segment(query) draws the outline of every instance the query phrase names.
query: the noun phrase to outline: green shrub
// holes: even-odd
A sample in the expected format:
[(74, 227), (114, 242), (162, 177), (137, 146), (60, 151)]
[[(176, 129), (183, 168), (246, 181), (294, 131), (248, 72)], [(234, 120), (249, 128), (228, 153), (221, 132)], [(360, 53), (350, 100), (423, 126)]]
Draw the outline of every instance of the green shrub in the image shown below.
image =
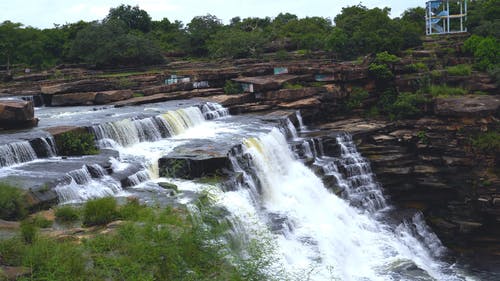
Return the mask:
[(446, 68), (446, 70), (449, 75), (458, 76), (468, 76), (471, 74), (472, 70), (471, 66), (470, 65), (462, 64), (461, 65), (451, 66)]
[(383, 64), (371, 63), (369, 66), (369, 72), (372, 77), (378, 81), (388, 81), (393, 79), (394, 75), (388, 65)]
[(283, 88), (286, 89), (292, 89), (292, 90), (296, 89), (300, 89), (304, 88), (304, 86), (300, 84), (296, 83), (297, 84), (288, 83), (290, 82), (286, 82), (283, 84)]
[(135, 92), (137, 93), (133, 93), (133, 97), (135, 98), (140, 97), (144, 97), (144, 94), (143, 93), (139, 93)]
[(430, 94), (435, 97), (442, 96), (451, 96), (464, 95), (468, 93), (466, 89), (454, 87), (450, 87), (446, 85), (431, 85), (429, 88)]
[(290, 59), (290, 57), (289, 53), (285, 50), (280, 50), (276, 52), (275, 56), (277, 60), (284, 61)]
[(0, 219), (9, 220), (17, 220), (25, 218), (28, 213), (25, 199), (23, 193), (20, 189), (5, 183), (0, 183)]
[(147, 206), (143, 205), (141, 205), (137, 199), (134, 199), (130, 200), (124, 205), (119, 208), (119, 217), (122, 219), (134, 221), (141, 219), (147, 218), (153, 216), (151, 208), (147, 208)]
[(225, 94), (238, 94), (243, 93), (243, 89), (241, 85), (239, 83), (231, 81), (232, 80), (227, 80), (223, 88)]
[(421, 113), (421, 108), (424, 103), (425, 105), (426, 99), (422, 95), (415, 93), (400, 93), (392, 105), (388, 106), (388, 110), (391, 116), (398, 119), (403, 118), (411, 118), (418, 117)]
[(32, 221), (28, 220), (25, 220), (21, 222), (20, 229), (21, 236), (24, 242), (28, 244), (32, 244), (36, 239), (38, 236), (38, 228)]
[(489, 37), (482, 37), (477, 35), (473, 35), (468, 39), (464, 43), (463, 49), (467, 52), (473, 54), (476, 62), (475, 66), (480, 70), (486, 70), (497, 67), (500, 63), (500, 55), (498, 50), (500, 49), (500, 43), (497, 38)]
[(416, 63), (410, 64), (406, 66), (405, 67), (406, 71), (411, 72), (419, 72), (428, 71), (428, 68), (426, 64), (422, 62), (418, 62)]
[(2, 259), (2, 265), (14, 266), (18, 266), (22, 264), (22, 260), (26, 246), (19, 237), (15, 237), (10, 239), (0, 239), (0, 255)]
[(69, 206), (60, 206), (62, 207), (58, 207), (55, 211), (55, 216), (58, 221), (65, 223), (73, 222), (78, 220), (79, 218), (79, 210), (73, 207)]
[(388, 51), (383, 51), (385, 52), (377, 53), (375, 59), (374, 58), (374, 63), (379, 64), (392, 64), (400, 61), (400, 58), (387, 52)]
[(500, 132), (496, 131), (491, 131), (493, 132), (489, 132), (483, 133), (477, 136), (473, 139), (472, 143), (474, 147), (483, 151), (487, 153), (492, 153), (496, 152), (496, 153), (500, 152)]
[(353, 89), (348, 98), (346, 104), (348, 110), (350, 110), (361, 107), (363, 103), (364, 100), (369, 97), (369, 93), (365, 90), (362, 88), (353, 88)]
[(85, 267), (89, 265), (88, 260), (83, 254), (83, 247), (73, 242), (65, 241), (58, 241), (54, 239), (41, 236), (26, 248), (23, 254), (23, 261), (22, 265), (30, 268), (32, 272), (28, 280), (96, 280), (90, 278), (91, 272), (85, 272)]
[(98, 154), (99, 150), (97, 149), (94, 137), (92, 134), (85, 132), (77, 132), (69, 131), (56, 136), (56, 142), (58, 150), (58, 154), (61, 155), (73, 156), (78, 155), (89, 155)]
[(442, 77), (443, 76), (443, 72), (440, 70), (434, 69), (436, 70), (432, 70), (430, 73), (432, 78), (437, 79)]
[(115, 199), (111, 197), (102, 198), (88, 201), (84, 204), (83, 212), (83, 223), (85, 226), (104, 225), (109, 223), (118, 218), (119, 212), (118, 214), (117, 203)]
[(37, 227), (42, 228), (48, 228), (52, 226), (53, 222), (53, 221), (47, 219), (40, 215), (36, 215), (29, 219), (28, 219), (31, 223)]

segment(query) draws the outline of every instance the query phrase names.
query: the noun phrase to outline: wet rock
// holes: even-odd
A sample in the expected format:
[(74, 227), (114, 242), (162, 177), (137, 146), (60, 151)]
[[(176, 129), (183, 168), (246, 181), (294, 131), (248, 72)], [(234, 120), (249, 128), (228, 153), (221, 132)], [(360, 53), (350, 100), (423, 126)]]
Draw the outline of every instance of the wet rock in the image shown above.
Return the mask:
[(16, 129), (27, 128), (37, 126), (38, 122), (38, 119), (34, 117), (34, 110), (33, 105), (31, 101), (26, 101), (18, 99), (5, 99), (0, 101), (0, 129)]
[(204, 140), (204, 141), (195, 142), (177, 147), (174, 151), (159, 159), (159, 175), (162, 177), (172, 177), (177, 178), (190, 179), (223, 174), (230, 170), (231, 166), (228, 154), (231, 148), (236, 144), (219, 142), (219, 143)]
[(158, 185), (163, 188), (166, 189), (170, 189), (176, 191), (174, 192), (178, 192), (178, 188), (177, 185), (173, 184), (174, 183), (164, 182), (159, 182)]

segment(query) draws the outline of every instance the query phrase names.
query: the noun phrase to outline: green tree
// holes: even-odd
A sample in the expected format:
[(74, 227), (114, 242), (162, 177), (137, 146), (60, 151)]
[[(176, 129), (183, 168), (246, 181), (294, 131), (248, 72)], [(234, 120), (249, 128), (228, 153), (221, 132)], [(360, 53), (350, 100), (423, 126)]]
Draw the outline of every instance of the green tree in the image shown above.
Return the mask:
[(140, 33), (127, 33), (127, 29), (122, 21), (109, 21), (103, 24), (95, 23), (89, 26), (80, 31), (73, 42), (69, 55), (74, 60), (96, 65), (98, 67), (134, 66), (158, 64), (163, 61), (159, 47)]
[[(327, 48), (342, 58), (354, 58), (358, 56), (370, 53), (376, 53), (384, 51), (395, 52), (400, 51), (403, 46), (408, 47), (419, 44), (419, 34), (410, 28), (401, 24), (401, 20), (397, 19), (394, 20), (389, 17), (390, 9), (386, 8), (382, 9), (378, 8), (370, 9), (361, 5), (342, 8), (341, 14), (337, 15), (334, 20), (336, 25), (334, 30), (327, 39)], [(411, 20), (405, 23), (411, 27)], [(408, 31), (413, 31), (405, 36), (403, 35)]]
[(18, 54), (18, 46), (20, 43), (20, 36), (22, 24), (18, 23), (14, 23), (9, 21), (4, 21), (0, 26), (0, 53), (2, 56), (2, 61), (6, 66), (8, 72), (10, 72), (10, 67), (12, 63), (15, 59)]
[(180, 53), (185, 54), (186, 49), (189, 49), (189, 39), (186, 30), (185, 30), (182, 22), (178, 21), (170, 22), (167, 17), (159, 21), (152, 21), (152, 31), (149, 33), (147, 35), (150, 40), (156, 42), (161, 49), (166, 52), (173, 53)]
[(475, 34), (487, 37), (487, 36), (491, 36), (495, 38), (500, 38), (500, 0), (478, 0), (474, 1), (470, 1), (468, 14), (467, 25), (470, 31)]
[(218, 32), (223, 26), (220, 19), (212, 15), (208, 14), (204, 16), (195, 16), (187, 26), (188, 35), (190, 40), (190, 48), (191, 54), (198, 56), (204, 56), (208, 54), (208, 49), (206, 44), (210, 38), (212, 36)]
[(237, 28), (227, 28), (227, 27), (217, 32), (208, 42), (207, 45), (210, 55), (214, 57), (219, 57), (242, 58), (252, 56), (256, 56), (262, 53), (265, 40), (264, 35), (259, 31), (253, 31), (247, 32)]
[(138, 30), (146, 33), (150, 31), (152, 26), (151, 19), (149, 15), (146, 11), (141, 9), (137, 6), (132, 7), (132, 6), (123, 4), (115, 8), (111, 8), (108, 15), (104, 20), (104, 22), (114, 21), (119, 20), (124, 22), (128, 28)]

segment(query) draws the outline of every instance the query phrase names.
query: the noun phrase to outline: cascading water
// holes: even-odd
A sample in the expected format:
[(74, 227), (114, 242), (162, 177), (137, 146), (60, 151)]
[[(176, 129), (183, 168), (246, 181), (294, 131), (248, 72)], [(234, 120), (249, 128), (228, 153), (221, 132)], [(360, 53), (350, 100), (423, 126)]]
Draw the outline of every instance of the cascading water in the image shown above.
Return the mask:
[(206, 120), (211, 120), (227, 116), (229, 115), (229, 110), (225, 108), (221, 105), (217, 103), (207, 102), (201, 106), (201, 110)]
[(9, 166), (26, 162), (35, 160), (37, 157), (36, 153), (28, 141), (21, 141), (2, 145), (0, 145), (0, 167)]
[[(161, 143), (164, 139), (181, 134), (191, 128), (206, 121), (201, 109), (207, 105), (206, 118), (227, 115), (227, 110), (219, 105), (211, 103), (198, 107), (194, 106), (167, 112), (161, 115), (142, 119), (126, 119), (92, 126), (91, 130), (96, 137), (101, 148), (111, 148), (116, 150), (120, 153), (119, 160), (115, 158), (110, 159), (112, 168), (117, 171), (128, 166), (126, 162), (140, 164), (142, 169), (129, 176), (120, 183), (108, 176), (104, 170), (102, 175), (91, 177), (87, 167), (69, 173), (70, 183), (59, 185), (56, 190), (62, 202), (77, 202), (97, 197), (109, 196), (121, 191), (122, 187), (132, 187), (158, 177), (158, 159), (175, 147), (169, 143)], [(178, 144), (183, 143), (178, 140)]]
[(326, 176), (332, 176), (336, 179), (336, 183), (342, 190), (346, 198), (352, 205), (362, 207), (362, 209), (372, 213), (388, 207), (381, 188), (379, 184), (375, 179), (368, 161), (360, 155), (355, 146), (350, 135), (346, 133), (341, 133), (336, 138), (337, 144), (339, 148), (340, 152), (338, 157), (329, 157), (322, 155), (318, 155), (316, 165), (320, 165)]
[[(386, 205), (382, 198), (372, 198), (373, 191), (364, 191), (374, 204), (363, 204), (361, 209), (354, 207), (332, 193), (326, 188), (320, 178), (301, 162), (296, 160), (282, 132), (274, 128), (270, 133), (254, 138), (250, 138), (245, 141), (243, 155), (234, 160), (236, 172), (245, 172), (246, 188), (230, 192), (234, 202), (247, 200), (246, 206), (254, 206), (247, 212), (255, 212), (251, 215), (274, 232), (273, 240), (276, 246), (276, 257), (285, 270), (286, 278), (308, 278), (314, 280), (462, 280), (449, 270), (447, 265), (439, 261), (437, 252), (432, 247), (439, 244), (439, 240), (427, 230), (421, 218), (415, 217), (412, 222), (402, 224), (396, 227), (384, 223), (368, 212), (372, 209), (377, 209)], [(344, 158), (344, 169), (354, 175), (369, 172), (346, 136), (338, 139), (345, 149), (340, 158)], [(344, 182), (347, 189), (352, 188), (352, 194), (356, 194), (356, 188), (348, 178)], [(231, 206), (231, 201), (225, 200), (228, 210), (238, 210)], [(250, 221), (247, 229), (255, 229), (255, 223)], [(351, 170), (351, 164), (359, 167)], [(357, 196), (351, 195), (356, 201)]]
[[(242, 176), (234, 180), (233, 185), (218, 192), (219, 201), (230, 213), (234, 236), (243, 238), (243, 244), (263, 237), (272, 245), (268, 254), (273, 262), (268, 267), (263, 266), (269, 275), (283, 280), (464, 280), (449, 265), (440, 261), (444, 249), (437, 238), (426, 225), (420, 213), (398, 225), (392, 225), (379, 216), (388, 207), (382, 191), (371, 172), (369, 164), (357, 151), (349, 135), (338, 135), (339, 155), (325, 157), (320, 141), (300, 139), (292, 123), (287, 119), (278, 129), (261, 129), (265, 133), (249, 132), (237, 132), (231, 138), (241, 139), (241, 135), (248, 137), (230, 157), (235, 173)], [(227, 124), (218, 131), (209, 126), (200, 126), (207, 120), (227, 116), (227, 109), (213, 104), (206, 104), (142, 119), (130, 119), (92, 126), (101, 148), (111, 147), (119, 152), (119, 156), (110, 160), (113, 172), (123, 172), (139, 163), (150, 170), (135, 170), (126, 180), (133, 186), (140, 186), (144, 181), (154, 183), (159, 156), (167, 154), (178, 145), (189, 141), (193, 134), (191, 128), (196, 127), (197, 135), (206, 136), (207, 127), (216, 135), (221, 132), (231, 134), (238, 130), (233, 126), (244, 126), (225, 117)], [(68, 173), (68, 182), (55, 187), (61, 202), (65, 203), (82, 201), (97, 197), (115, 195), (122, 191), (122, 185), (99, 166), (85, 165), (81, 169)], [(342, 197), (335, 195), (315, 173), (303, 163), (313, 164), (320, 173), (333, 179), (341, 191)], [(294, 146), (301, 146), (302, 156), (295, 156), (286, 139), (292, 140)]]
[(134, 120), (128, 119), (107, 123), (92, 126), (92, 131), (100, 143), (101, 147), (112, 147), (116, 143), (121, 146), (130, 146), (137, 143), (149, 141), (150, 142), (182, 133), (188, 128), (204, 122), (205, 119), (201, 111), (198, 107), (188, 107), (190, 108), (181, 109), (173, 111), (169, 111), (162, 115), (148, 118)]
[(84, 166), (80, 169), (69, 172), (67, 176), (69, 183), (61, 184), (55, 187), (55, 191), (57, 192), (60, 203), (72, 203), (85, 201), (90, 199), (114, 195), (122, 190), (120, 183), (108, 175), (107, 172), (99, 165), (95, 164), (88, 166)]

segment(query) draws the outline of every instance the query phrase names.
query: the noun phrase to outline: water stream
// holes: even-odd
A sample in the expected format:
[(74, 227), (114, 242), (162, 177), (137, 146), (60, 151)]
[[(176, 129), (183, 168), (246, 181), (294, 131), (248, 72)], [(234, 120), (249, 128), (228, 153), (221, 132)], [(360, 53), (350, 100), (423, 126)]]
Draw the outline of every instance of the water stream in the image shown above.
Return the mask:
[[(217, 104), (206, 104), (164, 111), (155, 109), (151, 114), (137, 118), (125, 115), (110, 121), (92, 125), (91, 129), (102, 148), (115, 150), (119, 154), (109, 158), (110, 168), (116, 174), (135, 168), (134, 173), (125, 180), (119, 181), (98, 165), (85, 165), (67, 174), (68, 180), (55, 187), (62, 203), (86, 201), (91, 198), (120, 195), (142, 190), (154, 197), (164, 192), (156, 183), (163, 181), (175, 182), (183, 192), (199, 192), (207, 187), (190, 181), (160, 178), (158, 174), (158, 159), (180, 147), (198, 142), (208, 142), (212, 145), (229, 148), (233, 172), (242, 177), (228, 188), (219, 186), (211, 191), (219, 205), (226, 209), (232, 222), (234, 239), (240, 241), (242, 247), (236, 255), (248, 255), (247, 241), (254, 241), (266, 249), (265, 258), (271, 261), (261, 268), (271, 277), (280, 280), (475, 280), (443, 260), (446, 250), (425, 223), (421, 214), (417, 213), (395, 224), (387, 218), (390, 209), (382, 189), (371, 171), (369, 162), (360, 155), (349, 134), (339, 134), (336, 141), (340, 149), (339, 155), (323, 155), (320, 141), (301, 138), (292, 123), (287, 119), (278, 124), (252, 117), (229, 116), (227, 110)], [(37, 154), (23, 142), (17, 148), (9, 144), (1, 146), (4, 166), (36, 160)], [(189, 199), (180, 195), (175, 200), (189, 204)], [(302, 148), (302, 156), (292, 148), (297, 144)], [(28, 150), (21, 157), (11, 151)], [(324, 178), (335, 179), (327, 184)], [(299, 128), (306, 129), (301, 123)]]

